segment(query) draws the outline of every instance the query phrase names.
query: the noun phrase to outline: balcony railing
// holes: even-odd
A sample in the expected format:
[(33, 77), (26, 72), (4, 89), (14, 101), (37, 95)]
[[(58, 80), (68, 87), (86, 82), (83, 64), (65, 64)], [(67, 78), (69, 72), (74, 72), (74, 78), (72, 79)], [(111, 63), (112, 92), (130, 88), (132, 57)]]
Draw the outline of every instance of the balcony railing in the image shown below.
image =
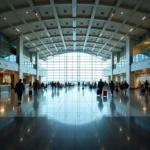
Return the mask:
[(150, 59), (150, 49), (146, 50), (140, 53), (133, 56), (132, 57), (132, 62), (135, 63), (143, 61)]
[(23, 60), (25, 61), (23, 63), (25, 67), (30, 68), (36, 69), (36, 65), (27, 60)]
[(1, 59), (14, 63), (18, 62), (17, 61), (17, 57), (15, 55), (11, 53), (0, 49), (0, 59)]

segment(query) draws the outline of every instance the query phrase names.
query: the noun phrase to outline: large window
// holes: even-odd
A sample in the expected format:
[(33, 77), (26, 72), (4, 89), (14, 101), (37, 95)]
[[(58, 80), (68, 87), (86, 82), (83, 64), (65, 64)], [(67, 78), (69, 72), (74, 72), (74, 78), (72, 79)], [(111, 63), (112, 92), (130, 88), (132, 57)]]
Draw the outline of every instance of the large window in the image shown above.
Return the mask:
[(47, 68), (48, 72), (48, 76), (47, 77), (43, 77), (42, 80), (44, 82), (52, 81), (69, 82), (74, 82), (81, 81), (90, 82), (99, 81), (100, 77), (101, 78), (104, 80), (106, 80), (106, 78), (102, 75), (104, 70), (110, 65), (109, 63), (111, 62), (107, 61), (104, 61), (99, 58), (98, 57), (83, 53), (68, 53), (57, 56), (56, 56), (50, 59), (45, 63), (46, 62), (41, 61), (40, 67), (43, 68)]

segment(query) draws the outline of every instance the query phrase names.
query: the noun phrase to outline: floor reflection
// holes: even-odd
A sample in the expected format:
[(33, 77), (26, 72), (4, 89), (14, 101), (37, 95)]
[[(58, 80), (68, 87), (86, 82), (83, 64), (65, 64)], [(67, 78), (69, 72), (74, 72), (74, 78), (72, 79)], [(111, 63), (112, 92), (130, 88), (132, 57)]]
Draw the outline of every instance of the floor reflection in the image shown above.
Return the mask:
[(17, 98), (15, 94), (11, 93), (0, 99), (0, 148), (3, 150), (16, 150), (20, 149), (35, 150), (56, 150), (62, 149), (66, 150), (68, 149), (97, 150), (126, 149), (133, 149), (146, 150), (150, 149), (149, 141), (150, 137), (150, 123), (149, 114), (150, 106), (149, 102), (150, 94), (148, 93), (141, 95), (138, 91), (130, 92), (125, 96), (123, 92), (115, 93), (112, 98), (109, 91), (107, 97), (100, 96), (96, 96), (96, 90), (91, 90), (86, 87), (85, 89), (77, 87), (73, 88), (66, 88), (59, 90), (41, 90), (38, 95), (29, 97), (27, 93), (24, 94), (21, 106), (17, 104)]

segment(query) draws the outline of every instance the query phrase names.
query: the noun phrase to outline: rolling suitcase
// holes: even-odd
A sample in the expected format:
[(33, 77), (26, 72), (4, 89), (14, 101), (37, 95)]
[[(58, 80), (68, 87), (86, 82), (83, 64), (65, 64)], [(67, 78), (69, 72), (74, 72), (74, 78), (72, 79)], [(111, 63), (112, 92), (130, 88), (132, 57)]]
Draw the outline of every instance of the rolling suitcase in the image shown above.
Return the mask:
[(103, 96), (106, 97), (107, 97), (107, 91), (104, 90), (103, 92)]

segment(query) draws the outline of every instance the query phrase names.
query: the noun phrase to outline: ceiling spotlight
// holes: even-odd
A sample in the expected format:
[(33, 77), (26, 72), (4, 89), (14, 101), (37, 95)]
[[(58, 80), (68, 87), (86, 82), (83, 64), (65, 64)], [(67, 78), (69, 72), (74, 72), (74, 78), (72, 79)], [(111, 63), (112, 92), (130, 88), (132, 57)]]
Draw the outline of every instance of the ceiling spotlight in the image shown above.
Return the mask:
[(114, 15), (114, 14), (113, 12), (111, 15), (111, 19)]
[(142, 19), (143, 20), (145, 20), (146, 19), (145, 15)]
[(125, 37), (123, 35), (123, 38), (122, 36), (120, 40), (121, 40)]
[(122, 15), (125, 13), (121, 12), (121, 16)]
[(133, 30), (133, 28), (131, 28), (129, 32), (132, 32)]
[(25, 36), (26, 39), (29, 40), (29, 38)]
[(28, 14), (28, 11), (26, 11), (26, 14)]
[(5, 17), (2, 19), (7, 20)]
[(35, 15), (38, 17), (38, 13), (36, 11)]
[(21, 31), (17, 28), (15, 29), (19, 32)]

